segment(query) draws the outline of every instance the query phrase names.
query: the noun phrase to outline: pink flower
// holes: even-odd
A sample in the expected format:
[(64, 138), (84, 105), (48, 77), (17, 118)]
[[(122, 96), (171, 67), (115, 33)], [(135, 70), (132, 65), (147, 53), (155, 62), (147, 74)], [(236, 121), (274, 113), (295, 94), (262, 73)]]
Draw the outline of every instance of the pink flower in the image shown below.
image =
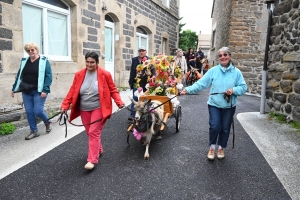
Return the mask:
[(141, 60), (144, 62), (149, 59), (146, 58), (148, 57), (145, 57)]
[(138, 132), (134, 127), (133, 131), (133, 135), (137, 138), (135, 139), (140, 140), (144, 134), (144, 132)]
[(137, 89), (139, 93), (142, 91), (144, 90), (142, 89), (144, 88), (140, 87)]

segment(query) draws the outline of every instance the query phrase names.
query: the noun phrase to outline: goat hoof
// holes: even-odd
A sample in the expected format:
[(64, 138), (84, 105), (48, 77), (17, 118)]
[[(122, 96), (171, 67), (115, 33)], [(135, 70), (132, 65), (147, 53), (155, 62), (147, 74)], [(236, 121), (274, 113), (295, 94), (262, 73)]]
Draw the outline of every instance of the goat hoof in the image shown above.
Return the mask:
[(149, 159), (149, 155), (148, 157), (144, 156), (144, 160), (148, 160)]

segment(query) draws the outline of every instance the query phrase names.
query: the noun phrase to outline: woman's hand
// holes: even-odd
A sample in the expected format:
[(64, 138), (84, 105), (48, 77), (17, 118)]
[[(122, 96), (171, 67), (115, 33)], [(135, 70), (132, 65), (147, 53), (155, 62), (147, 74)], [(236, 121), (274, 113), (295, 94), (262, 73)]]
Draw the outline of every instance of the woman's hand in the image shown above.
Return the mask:
[(121, 109), (125, 107), (126, 106), (123, 104), (118, 106), (120, 110)]
[(47, 97), (47, 93), (42, 92), (40, 96), (42, 98), (46, 98)]
[(227, 96), (228, 95), (232, 95), (233, 93), (233, 89), (232, 88), (227, 90), (226, 91)]
[(60, 112), (63, 113), (67, 112), (67, 110), (63, 108), (60, 108)]
[(12, 91), (10, 95), (13, 99), (14, 97), (14, 92)]
[(183, 89), (180, 93), (180, 95), (184, 95), (188, 94), (187, 90)]

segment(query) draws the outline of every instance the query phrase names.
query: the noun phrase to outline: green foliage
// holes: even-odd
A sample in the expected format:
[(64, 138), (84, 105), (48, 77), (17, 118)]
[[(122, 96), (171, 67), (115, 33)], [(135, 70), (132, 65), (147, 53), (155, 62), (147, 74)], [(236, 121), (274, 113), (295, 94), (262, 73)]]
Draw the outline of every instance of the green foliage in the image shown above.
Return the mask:
[[(269, 114), (269, 118), (270, 120), (272, 119), (276, 119), (277, 122), (283, 123), (287, 123), (287, 120), (285, 115), (281, 114), (277, 114), (273, 111), (272, 110)], [(296, 129), (298, 130), (296, 131), (300, 131), (300, 123), (293, 121), (290, 123), (291, 127), (292, 127)]]
[(127, 87), (118, 87), (117, 90), (118, 88), (118, 92), (125, 91), (127, 90)]
[(269, 119), (273, 119), (276, 115), (277, 114), (273, 111), (272, 110), (269, 114)]
[(286, 117), (282, 114), (280, 114), (276, 116), (276, 120), (279, 122), (284, 123), (282, 122), (286, 122)]
[(5, 123), (1, 123), (0, 126), (0, 135), (11, 134), (15, 131), (16, 128), (13, 124), (4, 122)]
[[(179, 37), (182, 31), (183, 26), (187, 25), (185, 24), (187, 23), (181, 24), (183, 23), (179, 22)], [(182, 20), (183, 17), (182, 16), (179, 20), (179, 21)]]
[(193, 50), (196, 50), (197, 40), (198, 42), (198, 37), (196, 33), (197, 32), (194, 32), (188, 29), (189, 30), (186, 30), (179, 34), (179, 48), (185, 50), (185, 51), (189, 49), (191, 47), (195, 49)]
[(291, 126), (299, 131), (300, 131), (300, 123), (293, 121), (292, 123), (291, 121)]

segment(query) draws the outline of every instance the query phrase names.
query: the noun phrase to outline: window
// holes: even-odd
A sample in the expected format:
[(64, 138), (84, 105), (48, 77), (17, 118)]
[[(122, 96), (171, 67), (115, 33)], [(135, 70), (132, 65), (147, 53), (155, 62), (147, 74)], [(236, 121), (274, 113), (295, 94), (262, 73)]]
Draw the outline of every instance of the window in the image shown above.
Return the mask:
[(212, 42), (211, 47), (214, 48), (215, 48), (216, 40), (216, 30), (214, 30), (213, 33), (212, 38)]
[(22, 7), (23, 31), (23, 43), (33, 42), (39, 45), (40, 50), (40, 54), (46, 56), (51, 60), (62, 60), (64, 61), (71, 60), (71, 50), (70, 17), (70, 8), (63, 1), (59, 0), (23, 0)]
[(167, 39), (165, 38), (163, 38), (162, 45), (162, 54), (165, 55), (166, 55), (167, 52), (166, 48), (167, 50)]
[(170, 0), (162, 0), (163, 5), (167, 7), (168, 9), (170, 5)]
[(148, 53), (148, 37), (147, 32), (143, 29), (139, 27), (137, 27), (136, 38), (136, 55), (138, 55), (138, 48), (141, 46), (145, 47)]

